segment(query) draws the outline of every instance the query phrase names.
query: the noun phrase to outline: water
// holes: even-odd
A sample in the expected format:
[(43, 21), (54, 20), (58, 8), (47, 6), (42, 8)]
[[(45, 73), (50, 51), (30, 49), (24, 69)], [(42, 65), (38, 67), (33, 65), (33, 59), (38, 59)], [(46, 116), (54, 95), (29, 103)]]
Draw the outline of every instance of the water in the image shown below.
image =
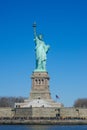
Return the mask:
[(83, 125), (79, 126), (80, 125), (74, 126), (65, 126), (51, 125), (0, 125), (0, 130), (87, 130), (87, 125)]

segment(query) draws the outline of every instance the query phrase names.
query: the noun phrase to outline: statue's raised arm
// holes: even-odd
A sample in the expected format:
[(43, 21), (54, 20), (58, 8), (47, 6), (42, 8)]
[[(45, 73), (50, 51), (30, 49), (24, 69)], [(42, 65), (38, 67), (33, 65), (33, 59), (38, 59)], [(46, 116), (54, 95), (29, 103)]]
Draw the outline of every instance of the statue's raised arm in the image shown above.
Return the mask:
[(35, 39), (36, 37), (36, 22), (34, 22), (33, 25), (34, 37)]

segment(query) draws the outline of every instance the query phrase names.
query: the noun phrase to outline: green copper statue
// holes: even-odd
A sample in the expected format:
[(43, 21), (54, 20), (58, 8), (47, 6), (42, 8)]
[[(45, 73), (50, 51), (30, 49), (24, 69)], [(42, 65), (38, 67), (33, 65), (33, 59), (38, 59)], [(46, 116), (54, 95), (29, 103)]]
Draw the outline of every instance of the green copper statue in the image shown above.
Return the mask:
[(36, 48), (35, 46), (36, 60), (36, 67), (35, 71), (41, 72), (44, 71), (42, 72), (46, 71), (46, 62), (47, 56), (46, 55), (50, 47), (48, 44), (47, 46), (43, 40), (43, 38), (41, 34), (37, 36), (36, 31), (36, 23), (33, 24), (34, 32), (34, 40), (35, 44)]

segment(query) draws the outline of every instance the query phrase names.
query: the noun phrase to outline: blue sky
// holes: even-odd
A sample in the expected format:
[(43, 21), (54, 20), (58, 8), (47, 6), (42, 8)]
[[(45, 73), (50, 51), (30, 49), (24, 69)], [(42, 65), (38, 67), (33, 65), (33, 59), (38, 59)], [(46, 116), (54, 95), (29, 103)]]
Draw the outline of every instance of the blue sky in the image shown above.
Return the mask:
[(50, 78), (50, 88), (51, 94), (53, 99), (56, 100), (55, 96), (56, 94), (61, 98), (57, 100), (62, 103), (66, 106), (72, 106), (75, 100), (79, 98), (87, 98), (87, 1), (85, 0), (29, 0), (0, 0), (0, 96), (21, 96), (28, 97), (31, 89), (31, 80), (30, 78), (32, 73), (35, 68), (35, 54), (34, 50), (35, 46), (33, 40), (33, 30), (32, 25), (35, 20), (37, 24), (37, 34), (42, 33), (44, 37), (45, 44), (50, 44), (50, 50), (47, 56), (47, 70), (49, 74)]

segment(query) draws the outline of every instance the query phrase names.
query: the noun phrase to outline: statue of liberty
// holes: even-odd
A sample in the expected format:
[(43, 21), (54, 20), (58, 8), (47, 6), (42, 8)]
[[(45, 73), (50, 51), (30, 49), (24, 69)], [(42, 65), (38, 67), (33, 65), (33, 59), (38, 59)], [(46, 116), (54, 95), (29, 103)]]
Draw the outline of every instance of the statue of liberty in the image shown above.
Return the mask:
[(34, 40), (35, 44), (36, 48), (35, 46), (36, 60), (36, 67), (35, 71), (41, 71), (39, 72), (44, 71), (46, 71), (46, 65), (47, 55), (46, 55), (50, 47), (48, 44), (47, 46), (43, 40), (43, 38), (42, 34), (39, 34), (37, 37), (36, 30), (36, 23), (33, 24), (34, 32)]

